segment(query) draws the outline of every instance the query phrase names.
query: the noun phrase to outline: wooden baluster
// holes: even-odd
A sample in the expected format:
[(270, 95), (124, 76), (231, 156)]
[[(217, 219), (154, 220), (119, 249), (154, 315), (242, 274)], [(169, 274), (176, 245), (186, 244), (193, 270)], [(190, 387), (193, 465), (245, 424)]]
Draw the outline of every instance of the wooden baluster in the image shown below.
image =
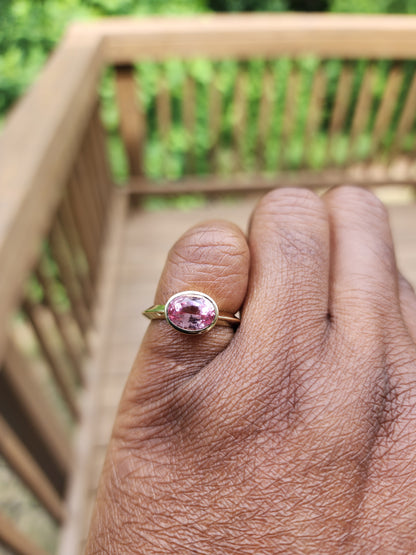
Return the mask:
[(51, 332), (50, 326), (46, 324), (45, 319), (41, 313), (42, 307), (35, 305), (27, 296), (22, 303), (22, 309), (30, 322), (44, 357), (47, 362), (61, 394), (66, 403), (71, 414), (75, 420), (79, 420), (80, 414), (77, 402), (75, 398), (74, 392), (68, 377), (67, 370), (63, 364), (62, 360), (53, 345), (53, 335)]
[[(93, 138), (93, 142), (95, 146), (95, 158), (97, 166), (100, 169), (102, 194), (105, 202), (106, 212), (110, 201), (114, 186), (114, 182), (110, 167), (105, 130), (100, 115), (99, 105), (97, 104), (93, 113), (91, 124)], [(138, 113), (142, 120), (142, 129), (143, 131), (142, 144), (140, 144), (139, 156), (141, 161), (143, 153), (145, 130), (145, 120), (143, 110), (139, 108)]]
[(370, 63), (365, 70), (356, 104), (351, 126), (349, 142), (349, 152), (348, 157), (351, 161), (353, 157), (353, 152), (355, 143), (360, 134), (365, 130), (368, 124), (370, 115), (373, 98), (373, 85), (375, 77), (375, 67), (373, 63)]
[(59, 220), (68, 245), (78, 278), (80, 280), (88, 309), (92, 307), (94, 296), (94, 292), (88, 265), (87, 255), (83, 248), (69, 203), (67, 196), (65, 196), (58, 212), (58, 218)]
[(257, 140), (256, 149), (257, 167), (258, 171), (265, 170), (267, 142), (270, 134), (270, 128), (273, 110), (274, 94), (274, 76), (270, 68), (267, 65), (263, 73), (261, 91), (261, 95), (259, 105), (257, 124)]
[(416, 111), (416, 72), (412, 79), (400, 117), (391, 149), (390, 150), (390, 158), (401, 150), (403, 139), (411, 130), (415, 119)]
[(196, 109), (196, 101), (195, 80), (190, 75), (186, 75), (183, 92), (182, 111), (183, 123), (186, 131), (187, 147), (185, 162), (185, 174), (191, 174), (195, 173), (195, 141)]
[(90, 126), (86, 133), (80, 155), (85, 169), (93, 208), (98, 224), (99, 246), (102, 240), (105, 229), (104, 204), (98, 182), (99, 178), (94, 162), (94, 156), (93, 147), (91, 139)]
[[(80, 349), (76, 347), (69, 331), (67, 317), (56, 308), (52, 292), (52, 282), (44, 270), (42, 262), (35, 270), (35, 275), (42, 288), (46, 303), (47, 303), (64, 344), (67, 354), (71, 362), (73, 371), (78, 382), (84, 385), (85, 381), (82, 365), (82, 361)], [(80, 336), (80, 337), (83, 341), (84, 337)]]
[(83, 249), (87, 258), (90, 282), (93, 287), (97, 279), (98, 264), (98, 257), (99, 253), (96, 247), (86, 207), (81, 194), (77, 176), (73, 175), (69, 182), (67, 191), (70, 210), (73, 215), (77, 230), (79, 234)]
[(99, 137), (100, 118), (97, 104), (90, 121), (89, 129), (90, 159), (96, 178), (96, 185), (97, 193), (99, 197), (104, 221), (106, 224), (107, 218), (108, 204), (111, 193), (112, 181), (107, 159), (106, 161), (105, 150), (101, 151), (101, 143)]
[(300, 80), (299, 70), (294, 60), (288, 79), (285, 100), (285, 107), (283, 116), (283, 122), (279, 145), (279, 163), (278, 161), (279, 168), (284, 168), (285, 162), (285, 154), (288, 143), (289, 144), (293, 130), (296, 118), (296, 106), (298, 99)]
[(97, 258), (99, 253), (99, 248), (102, 233), (100, 219), (96, 208), (93, 191), (91, 184), (87, 166), (86, 166), (84, 157), (80, 156), (77, 161), (75, 167), (75, 171), (77, 178), (77, 183), (78, 193), (81, 197), (85, 207), (87, 221), (92, 234), (95, 248), (97, 252)]
[(334, 105), (331, 116), (329, 128), (329, 132), (327, 152), (327, 161), (330, 161), (334, 159), (334, 143), (337, 135), (342, 133), (345, 125), (347, 113), (352, 91), (353, 77), (354, 73), (352, 64), (348, 62), (344, 62), (341, 71), (338, 81)]
[(50, 554), (35, 544), (16, 528), (15, 524), (0, 511), (0, 543), (11, 549), (17, 555), (50, 555)]
[(246, 71), (239, 69), (235, 83), (233, 106), (233, 138), (234, 146), (233, 167), (233, 171), (238, 172), (244, 170), (245, 154), (244, 147), (245, 147), (247, 120), (247, 83), (248, 83)]
[(215, 72), (209, 86), (209, 118), (208, 122), (209, 126), (210, 144), (210, 154), (209, 152), (211, 171), (213, 173), (217, 173), (218, 169), (218, 155), (221, 137), (222, 119), (222, 99), (221, 92), (218, 87), (217, 78)]
[(138, 100), (137, 89), (134, 77), (134, 67), (130, 65), (116, 66), (116, 96), (119, 114), (119, 120), (120, 132), (124, 145), (127, 156), (130, 176), (136, 177), (143, 175), (143, 166), (142, 157), (144, 142), (145, 128), (143, 111), (139, 109)]
[(165, 75), (162, 75), (159, 80), (159, 84), (156, 99), (156, 109), (157, 125), (159, 138), (163, 147), (161, 164), (161, 168), (163, 177), (166, 177), (168, 170), (169, 157), (170, 153), (169, 142), (171, 126), (171, 103), (167, 80)]
[(31, 422), (48, 448), (54, 460), (66, 476), (71, 469), (72, 458), (67, 435), (55, 416), (40, 386), (35, 379), (33, 370), (30, 368), (28, 360), (23, 356), (12, 338), (9, 338), (6, 350), (3, 368), (1, 374), (15, 394), (29, 416)]
[(46, 475), (17, 436), (9, 426), (4, 418), (0, 414), (0, 452), (11, 468), (29, 488), (59, 524), (64, 520), (65, 516), (64, 502), (60, 499), (58, 494)]
[(326, 87), (326, 76), (325, 69), (322, 64), (321, 64), (316, 71), (314, 76), (311, 93), (305, 130), (304, 144), (303, 161), (308, 163), (308, 152), (321, 124), (323, 107), (325, 99)]
[(395, 64), (389, 73), (385, 86), (384, 93), (376, 117), (373, 129), (371, 150), (372, 155), (375, 155), (379, 148), (382, 140), (389, 128), (397, 102), (403, 79), (403, 71), (401, 65)]
[(60, 278), (66, 289), (71, 305), (75, 319), (77, 322), (81, 331), (85, 336), (91, 322), (90, 314), (87, 309), (82, 289), (80, 285), (73, 267), (70, 254), (59, 222), (55, 221), (54, 225), (51, 231), (49, 238), (52, 253), (59, 269)]

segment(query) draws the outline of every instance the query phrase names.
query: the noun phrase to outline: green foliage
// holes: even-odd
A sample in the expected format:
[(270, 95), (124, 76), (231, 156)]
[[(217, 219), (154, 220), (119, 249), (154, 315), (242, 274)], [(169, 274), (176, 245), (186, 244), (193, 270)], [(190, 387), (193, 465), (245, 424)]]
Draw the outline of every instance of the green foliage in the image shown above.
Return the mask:
[[(146, 119), (147, 133), (144, 154), (145, 174), (154, 179), (176, 179), (189, 173), (208, 174), (214, 166), (216, 171), (225, 175), (234, 171), (237, 150), (242, 171), (255, 171), (260, 166), (265, 173), (272, 173), (280, 169), (319, 168), (328, 161), (328, 136), (342, 63), (336, 59), (323, 62), (326, 85), (325, 97), (317, 135), (305, 152), (305, 132), (314, 78), (319, 61), (311, 57), (299, 59), (255, 60), (237, 63), (231, 60), (215, 62), (199, 59), (186, 62), (171, 60), (165, 63), (139, 63), (136, 69), (140, 103)], [(146, 0), (0, 0), (0, 121), (5, 112), (32, 81), (69, 23), (75, 19), (88, 19), (102, 16), (133, 15), (156, 13), (174, 14), (205, 11), (209, 8), (222, 11), (261, 10), (282, 11), (286, 9), (306, 10), (321, 9), (327, 4), (332, 12), (388, 12), (416, 13), (416, 2), (412, 0), (326, 0), (318, 1), (298, 0)], [(343, 164), (349, 155), (361, 160), (369, 154), (371, 133), (391, 63), (378, 62), (369, 118), (362, 135), (351, 150), (348, 137), (367, 61), (359, 60), (354, 63), (353, 85), (344, 126), (333, 138), (330, 155), (335, 163)], [(128, 168), (124, 150), (118, 131), (118, 114), (116, 109), (113, 72), (110, 68), (104, 76), (101, 88), (102, 114), (108, 133), (109, 148), (113, 170), (120, 182), (127, 177)], [(266, 69), (273, 77), (273, 107), (269, 115), (267, 142), (261, 145), (258, 136), (258, 119), (263, 90), (263, 79)], [(392, 125), (382, 142), (384, 148), (391, 142), (414, 70), (414, 64), (409, 62), (404, 65), (404, 80), (394, 112)], [(167, 84), (172, 121), (165, 136), (159, 128), (157, 119), (157, 96), (162, 80)], [(195, 127), (190, 130), (183, 125), (183, 103), (185, 82), (189, 77), (195, 83)], [(245, 75), (247, 86), (243, 101), (245, 113), (244, 136), (239, 138), (234, 129), (238, 119), (235, 108), (237, 79), (240, 72)], [(212, 134), (209, 109), (210, 97), (214, 86), (221, 96), (221, 117), (217, 137)], [(294, 95), (291, 109), (294, 115), (292, 127), (285, 130), (285, 115), (290, 106), (288, 95)], [(295, 69), (298, 75), (296, 91), (288, 91), (289, 75)]]
[(391, 13), (416, 14), (416, 4), (415, 0), (334, 0), (330, 0), (330, 11), (334, 12), (349, 13)]
[(208, 0), (207, 4), (209, 9), (219, 12), (230, 12), (253, 11), (274, 11), (279, 12), (289, 10), (289, 0)]

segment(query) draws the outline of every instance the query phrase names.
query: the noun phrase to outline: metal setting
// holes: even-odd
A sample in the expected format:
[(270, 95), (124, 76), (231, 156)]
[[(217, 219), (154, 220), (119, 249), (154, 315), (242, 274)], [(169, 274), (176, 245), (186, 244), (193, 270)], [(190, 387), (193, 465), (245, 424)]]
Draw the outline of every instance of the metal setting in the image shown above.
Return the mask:
[[(211, 297), (206, 294), (196, 291), (184, 291), (175, 294), (169, 298), (165, 305), (164, 312), (166, 320), (172, 327), (179, 331), (183, 333), (194, 335), (198, 335), (210, 331), (214, 327), (218, 320), (219, 316), (219, 312), (218, 307), (216, 303)], [(213, 321), (210, 325), (205, 328), (201, 330), (186, 330), (174, 324), (170, 319), (168, 315), (168, 310), (170, 303), (180, 296), (190, 296), (204, 298), (208, 300), (213, 306), (215, 311), (215, 316)]]
[[(182, 291), (171, 296), (166, 303), (166, 304), (154, 305), (144, 311), (143, 310), (143, 315), (152, 320), (166, 320), (173, 328), (182, 333), (190, 335), (199, 335), (210, 331), (215, 325), (226, 326), (236, 328), (240, 323), (240, 319), (231, 313), (224, 312), (220, 312), (216, 303), (210, 296), (199, 291)], [(200, 330), (187, 330), (180, 327), (170, 320), (168, 313), (169, 306), (174, 300), (181, 296), (192, 296), (206, 299), (210, 303), (211, 303), (215, 311), (215, 316), (213, 322), (207, 327)]]

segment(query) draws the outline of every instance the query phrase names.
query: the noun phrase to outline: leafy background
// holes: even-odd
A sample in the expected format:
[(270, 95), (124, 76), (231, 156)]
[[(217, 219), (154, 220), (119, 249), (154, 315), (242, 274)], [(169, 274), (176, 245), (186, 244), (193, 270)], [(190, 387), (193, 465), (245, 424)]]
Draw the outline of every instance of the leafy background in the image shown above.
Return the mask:
[(35, 78), (50, 52), (62, 36), (67, 25), (72, 21), (106, 16), (129, 15), (142, 15), (159, 13), (168, 14), (181, 14), (212, 11), (285, 11), (289, 10), (306, 11), (317, 11), (375, 13), (416, 13), (416, 2), (412, 0), (117, 0), (0, 0), (0, 116), (1, 118)]

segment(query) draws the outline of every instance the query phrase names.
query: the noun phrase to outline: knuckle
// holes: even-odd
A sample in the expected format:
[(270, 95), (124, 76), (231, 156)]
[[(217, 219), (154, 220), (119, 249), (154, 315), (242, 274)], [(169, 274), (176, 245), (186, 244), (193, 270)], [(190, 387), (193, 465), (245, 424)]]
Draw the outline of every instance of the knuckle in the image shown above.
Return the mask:
[(287, 216), (300, 217), (311, 216), (315, 217), (323, 211), (323, 204), (320, 198), (313, 192), (307, 189), (295, 188), (284, 188), (273, 190), (267, 194), (260, 200), (256, 209), (256, 214), (262, 216), (277, 216), (282, 217)]
[(171, 249), (168, 256), (168, 260), (175, 265), (190, 264), (200, 264), (205, 267), (210, 266), (216, 267), (223, 266), (227, 266), (231, 263), (235, 266), (241, 265), (248, 256), (248, 247), (244, 238), (237, 230), (226, 224), (221, 222), (209, 222), (191, 229), (180, 238)]
[(332, 200), (340, 209), (356, 214), (362, 213), (364, 211), (372, 216), (384, 221), (388, 219), (388, 213), (386, 207), (376, 195), (366, 188), (350, 185), (342, 185), (331, 190), (328, 194)]

